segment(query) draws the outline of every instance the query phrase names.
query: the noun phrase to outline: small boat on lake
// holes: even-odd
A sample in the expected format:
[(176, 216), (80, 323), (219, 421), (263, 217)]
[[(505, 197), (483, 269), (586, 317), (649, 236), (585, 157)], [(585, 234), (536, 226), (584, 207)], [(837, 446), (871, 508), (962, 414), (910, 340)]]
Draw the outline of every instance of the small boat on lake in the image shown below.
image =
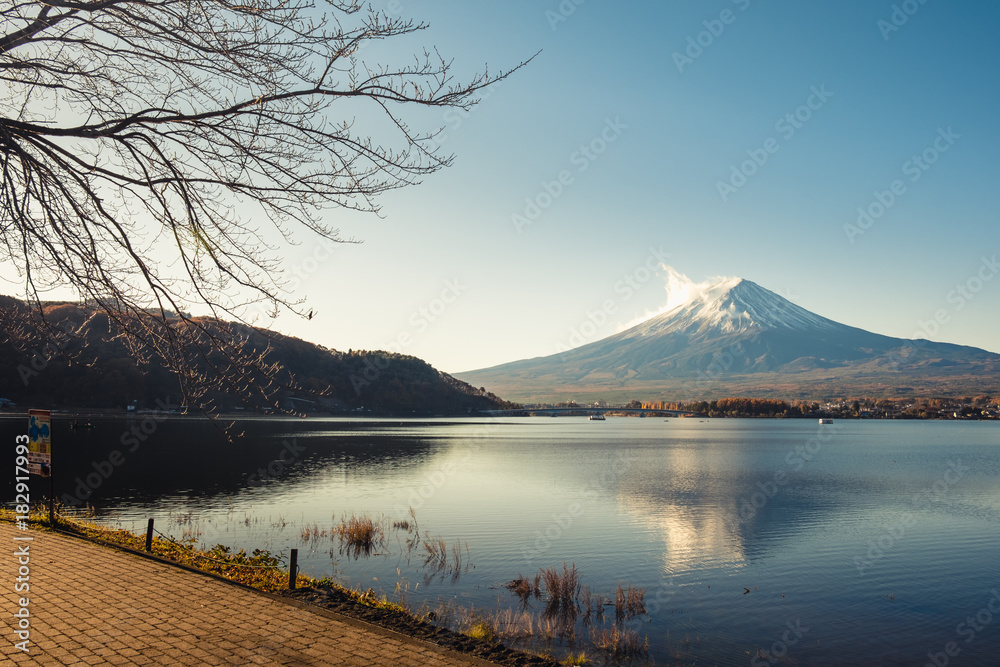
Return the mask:
[(605, 415), (601, 414), (590, 415), (589, 420), (594, 421), (602, 421), (606, 420)]
[(833, 419), (831, 418), (823, 418), (819, 419), (819, 424), (833, 424)]

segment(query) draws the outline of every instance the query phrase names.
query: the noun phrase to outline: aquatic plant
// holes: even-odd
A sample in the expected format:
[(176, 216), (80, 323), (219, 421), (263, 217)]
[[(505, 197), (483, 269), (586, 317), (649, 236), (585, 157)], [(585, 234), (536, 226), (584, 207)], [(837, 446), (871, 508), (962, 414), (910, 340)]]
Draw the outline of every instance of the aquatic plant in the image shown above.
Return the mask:
[(620, 659), (635, 659), (644, 657), (648, 655), (648, 637), (641, 637), (634, 629), (621, 627), (617, 624), (613, 624), (610, 628), (603, 627), (591, 629), (590, 636), (591, 642), (596, 649)]
[(356, 559), (362, 556), (370, 556), (380, 547), (384, 544), (384, 536), (383, 520), (376, 520), (365, 514), (359, 516), (352, 514), (349, 517), (345, 515), (338, 526), (333, 531), (333, 535), (340, 540), (341, 553)]
[(505, 584), (504, 587), (506, 588), (519, 598), (522, 606), (526, 606), (532, 597), (536, 598), (540, 598), (541, 593), (540, 586), (540, 575), (536, 575), (533, 581), (524, 577), (519, 573), (517, 578)]
[(441, 537), (427, 539), (423, 543), (425, 554), (424, 565), (426, 569), (425, 576), (425, 584), (429, 584), (435, 577), (443, 578), (447, 575), (451, 575), (452, 583), (457, 582), (463, 572), (468, 571), (472, 566), (469, 556), (468, 544), (460, 540), (453, 544), (449, 554), (447, 542)]
[(615, 621), (617, 625), (647, 613), (644, 602), (646, 589), (635, 587), (627, 583), (624, 590), (619, 582), (616, 589), (614, 607), (615, 605)]
[(568, 667), (582, 667), (591, 664), (592, 661), (587, 658), (585, 652), (581, 652), (578, 654), (571, 652), (559, 663)]
[(540, 573), (545, 584), (545, 589), (549, 597), (549, 606), (554, 606), (563, 609), (575, 608), (581, 588), (579, 576), (574, 563), (568, 568), (565, 561), (562, 566), (562, 571), (555, 567), (546, 569)]

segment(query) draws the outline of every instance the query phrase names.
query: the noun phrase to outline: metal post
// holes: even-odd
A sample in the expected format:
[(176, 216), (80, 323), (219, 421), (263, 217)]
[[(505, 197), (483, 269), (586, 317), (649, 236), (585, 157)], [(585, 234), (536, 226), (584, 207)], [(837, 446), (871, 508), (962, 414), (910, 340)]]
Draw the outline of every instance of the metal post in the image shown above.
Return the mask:
[(50, 424), (50, 440), (49, 463), (49, 477), (50, 481), (49, 498), (49, 516), (50, 526), (54, 528), (56, 524), (54, 505), (55, 499), (53, 466), (51, 446), (51, 421)]
[(289, 588), (290, 589), (296, 589), (297, 567), (297, 557), (298, 549), (293, 548), (290, 552)]
[(55, 496), (54, 489), (54, 478), (51, 466), (50, 467), (50, 473), (49, 477), (50, 481), (49, 500), (49, 517), (50, 525), (54, 527), (56, 526), (55, 512), (54, 507), (54, 500)]
[(150, 518), (148, 521), (146, 536), (145, 548), (147, 552), (151, 552), (152, 543), (154, 526), (154, 519)]

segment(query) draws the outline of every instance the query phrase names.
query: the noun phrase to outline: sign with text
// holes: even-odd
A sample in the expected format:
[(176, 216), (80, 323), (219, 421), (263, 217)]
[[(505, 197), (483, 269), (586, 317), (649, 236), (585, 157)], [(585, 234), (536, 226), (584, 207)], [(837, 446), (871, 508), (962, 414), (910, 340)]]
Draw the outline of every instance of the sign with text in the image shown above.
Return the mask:
[(47, 477), (51, 477), (51, 430), (50, 411), (29, 409), (29, 420), (28, 467), (29, 473)]

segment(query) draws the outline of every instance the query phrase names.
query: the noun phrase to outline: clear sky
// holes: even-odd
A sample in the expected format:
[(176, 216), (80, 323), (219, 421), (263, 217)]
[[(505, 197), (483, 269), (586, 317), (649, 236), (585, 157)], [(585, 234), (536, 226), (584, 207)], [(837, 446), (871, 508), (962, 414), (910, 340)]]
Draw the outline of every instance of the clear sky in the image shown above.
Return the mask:
[[(1000, 252), (997, 120), (1000, 4), (976, 3), (860, 1), (818, 2), (739, 0), (628, 3), (508, 0), (502, 3), (402, 0), (384, 6), (432, 24), (420, 39), (454, 57), (461, 68), (509, 66), (541, 49), (538, 59), (494, 91), (471, 115), (441, 114), (449, 149), (458, 155), (455, 166), (385, 200), (385, 220), (333, 215), (344, 231), (365, 240), (364, 245), (339, 248), (302, 282), (301, 291), (318, 313), (309, 323), (280, 319), (278, 329), (337, 349), (398, 347), (452, 373), (552, 353), (564, 347), (599, 339), (667, 302), (668, 272), (658, 268), (663, 261), (698, 283), (719, 275), (748, 278), (823, 316), (880, 333), (961, 343), (1000, 352), (1000, 269), (989, 262)], [(308, 261), (312, 246), (291, 250), (289, 262)], [(859, 221), (859, 206), (873, 216)]]
[(365, 243), (322, 252), (306, 233), (301, 246), (283, 249), (290, 273), (301, 272), (298, 292), (317, 313), (310, 322), (283, 315), (273, 328), (335, 349), (389, 348), (422, 357), (443, 371), (458, 372), (536, 356), (599, 339), (667, 302), (668, 265), (698, 283), (717, 275), (745, 277), (833, 320), (891, 336), (928, 338), (1000, 351), (1000, 268), (992, 262), (1000, 254), (998, 84), (1000, 4), (985, 2), (842, 0), (825, 2), (730, 0), (611, 3), (594, 0), (434, 0), (381, 0), (375, 6), (431, 23), (431, 28), (399, 49), (436, 46), (464, 72), (509, 67), (541, 50), (535, 61), (497, 88), (469, 116), (437, 110), (420, 121), (445, 127), (445, 147), (457, 155), (455, 166), (384, 199), (384, 220), (331, 210), (328, 220)]

